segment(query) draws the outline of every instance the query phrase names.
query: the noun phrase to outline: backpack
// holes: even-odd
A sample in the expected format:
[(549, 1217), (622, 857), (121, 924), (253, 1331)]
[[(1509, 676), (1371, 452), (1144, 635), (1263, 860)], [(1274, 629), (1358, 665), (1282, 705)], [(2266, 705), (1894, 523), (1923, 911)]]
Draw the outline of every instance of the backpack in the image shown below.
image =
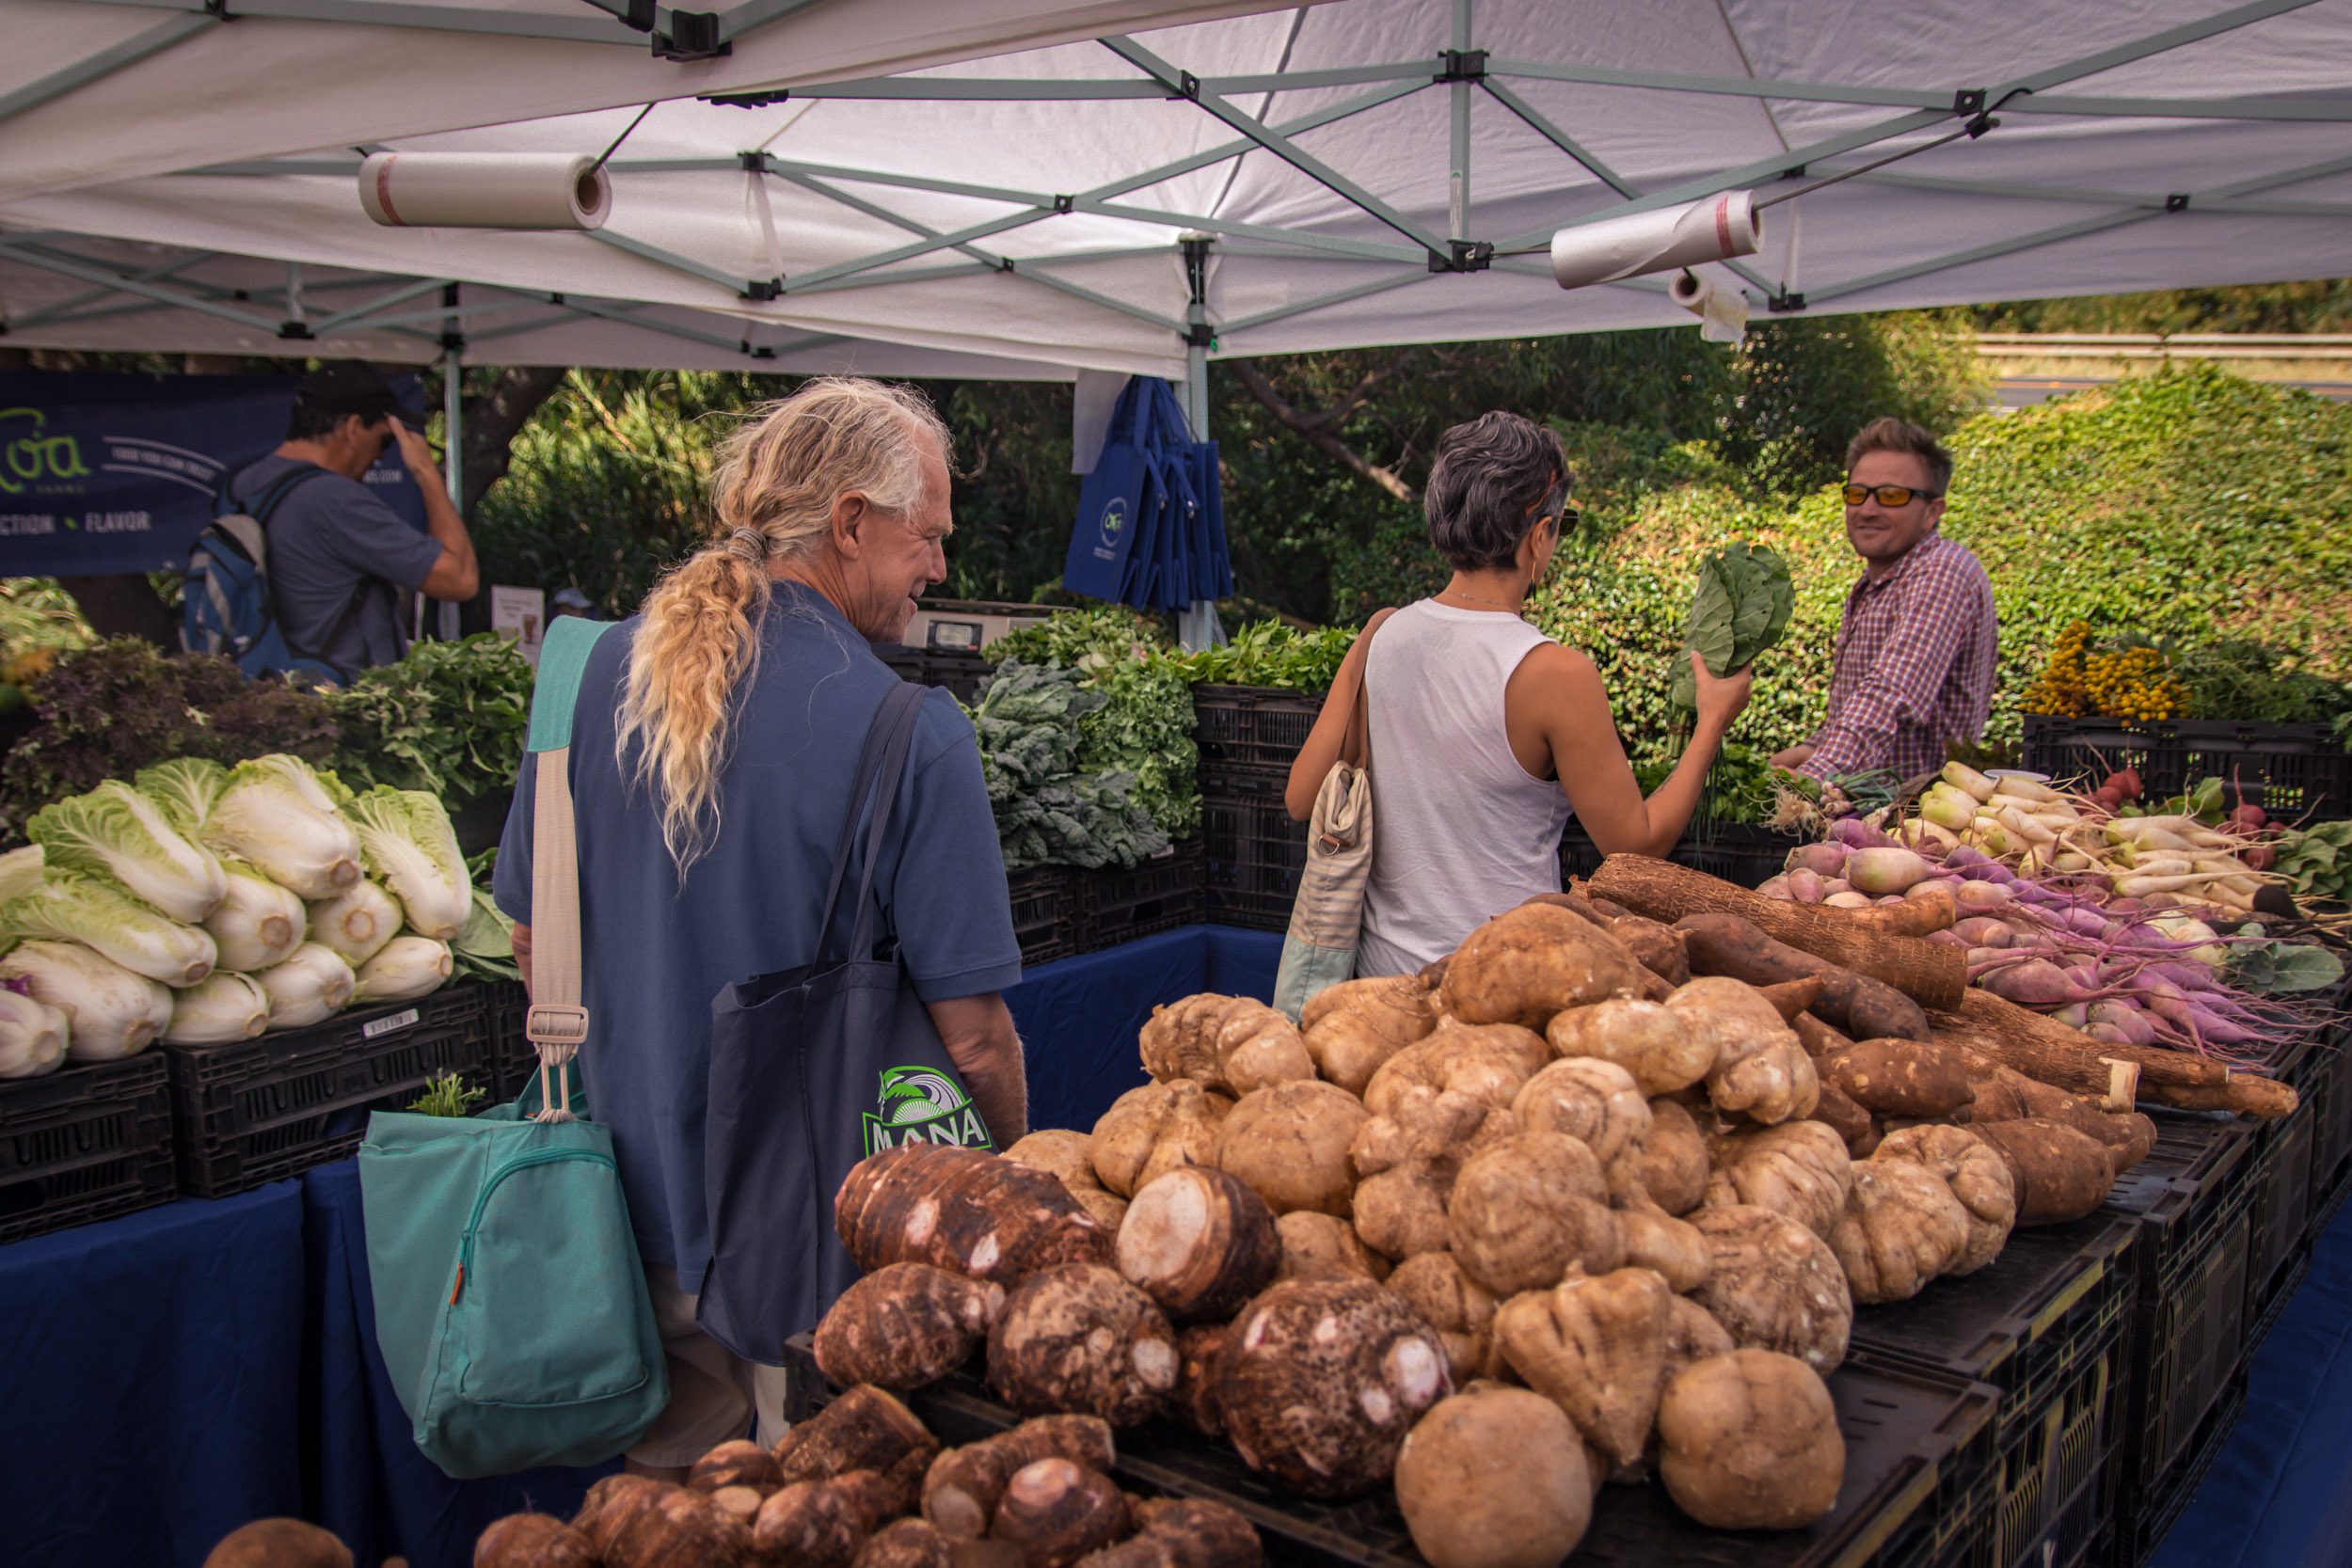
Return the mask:
[[(294, 673), (336, 685), (346, 675), (324, 660), (296, 653), (278, 624), (267, 567), (267, 521), (289, 493), (325, 469), (304, 463), (275, 479), (249, 506), (235, 501), (226, 482), (215, 499), (215, 516), (191, 546), (183, 606), (182, 645), (184, 651), (230, 657), (248, 678), (281, 673)], [(323, 640), (330, 647), (355, 614), (368, 587), (364, 582)]]

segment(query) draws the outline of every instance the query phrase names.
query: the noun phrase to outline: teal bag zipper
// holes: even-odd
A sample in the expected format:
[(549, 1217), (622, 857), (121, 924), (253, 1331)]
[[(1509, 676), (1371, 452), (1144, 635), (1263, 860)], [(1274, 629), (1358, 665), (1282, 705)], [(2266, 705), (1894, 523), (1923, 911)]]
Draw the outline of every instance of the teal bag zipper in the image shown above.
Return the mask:
[(459, 1299), (472, 1258), (478, 1228), (491, 1196), (509, 1176), (530, 1166), (563, 1160), (587, 1160), (618, 1171), (613, 1158), (592, 1149), (549, 1148), (532, 1151), (507, 1162), (492, 1174), (478, 1196), (462, 1236), (460, 1256), (449, 1305), (454, 1307)]

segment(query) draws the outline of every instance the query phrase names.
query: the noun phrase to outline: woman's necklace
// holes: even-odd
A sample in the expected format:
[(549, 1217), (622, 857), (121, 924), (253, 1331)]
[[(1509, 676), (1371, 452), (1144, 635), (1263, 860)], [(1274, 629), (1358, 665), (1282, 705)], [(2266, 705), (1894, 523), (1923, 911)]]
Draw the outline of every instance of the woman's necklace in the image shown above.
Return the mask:
[(1470, 594), (1465, 591), (1449, 587), (1440, 591), (1442, 594), (1446, 594), (1471, 602), (1511, 611), (1516, 614), (1523, 613), (1523, 604), (1511, 604)]

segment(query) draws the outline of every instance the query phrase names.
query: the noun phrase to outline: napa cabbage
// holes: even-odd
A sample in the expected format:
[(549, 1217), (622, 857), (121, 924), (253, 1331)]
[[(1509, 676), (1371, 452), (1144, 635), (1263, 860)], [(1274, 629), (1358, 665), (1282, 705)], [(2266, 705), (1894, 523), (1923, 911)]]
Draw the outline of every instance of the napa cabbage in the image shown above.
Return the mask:
[(199, 1045), (232, 1043), (259, 1036), (268, 1027), (269, 999), (258, 981), (249, 975), (223, 970), (198, 985), (174, 993), (171, 1016), (163, 1037), (167, 1044)]
[(26, 1078), (56, 1070), (65, 1059), (71, 1022), (63, 1011), (10, 986), (0, 986), (0, 1079)]
[(452, 974), (453, 959), (448, 943), (414, 935), (399, 935), (358, 970), (353, 1000), (355, 1004), (403, 1001), (423, 996), (439, 988)]
[(368, 871), (399, 900), (407, 927), (423, 936), (444, 942), (458, 936), (473, 911), (470, 879), (452, 825), (440, 800), (429, 793), (379, 785), (353, 799), (343, 810), (357, 826)]
[(354, 826), (342, 816), (330, 792), (308, 765), (295, 756), (274, 754), (237, 764), (213, 805), (202, 834), (214, 847), (238, 855), (307, 901), (329, 897), (359, 878), (359, 839)]
[(0, 930), (16, 937), (79, 942), (116, 964), (144, 977), (171, 986), (189, 986), (205, 978), (215, 967), (218, 952), (213, 937), (201, 929), (175, 922), (101, 879), (53, 872), (35, 889), (0, 906)]
[(306, 939), (309, 917), (303, 900), (245, 862), (231, 858), (225, 862), (229, 884), (229, 895), (203, 926), (216, 942), (219, 968), (250, 974), (283, 961)]
[(47, 868), (106, 880), (173, 920), (190, 925), (203, 920), (227, 895), (227, 877), (213, 851), (182, 836), (154, 801), (127, 784), (110, 780), (83, 794), (57, 800), (32, 816), (25, 835), (44, 849)]
[(118, 965), (97, 953), (73, 942), (40, 940), (24, 942), (0, 961), (0, 980), (24, 980), (34, 998), (57, 1009), (69, 1019), (67, 1056), (73, 1061), (108, 1061), (134, 1054), (160, 1037), (171, 1019), (171, 992), (164, 986)]
[(308, 910), (311, 940), (334, 951), (356, 967), (372, 958), (399, 932), (404, 916), (398, 903), (380, 884), (364, 876), (333, 897), (311, 904)]
[(288, 959), (256, 975), (268, 1000), (268, 1026), (274, 1029), (307, 1026), (329, 1017), (348, 1003), (357, 979), (351, 966), (340, 956), (318, 942), (305, 942)]
[(229, 770), (217, 762), (203, 758), (184, 757), (154, 765), (137, 771), (135, 782), (138, 790), (155, 803), (181, 834), (190, 837), (199, 835), (210, 816), (214, 803), (228, 784)]

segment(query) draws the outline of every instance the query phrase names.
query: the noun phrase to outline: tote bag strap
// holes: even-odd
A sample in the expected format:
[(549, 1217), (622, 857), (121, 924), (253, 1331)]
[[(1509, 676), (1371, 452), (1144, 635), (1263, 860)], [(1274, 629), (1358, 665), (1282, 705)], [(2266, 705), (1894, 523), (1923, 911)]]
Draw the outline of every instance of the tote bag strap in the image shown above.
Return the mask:
[(1343, 729), (1339, 760), (1343, 763), (1350, 762), (1360, 770), (1369, 770), (1370, 735), (1368, 714), (1369, 651), (1372, 640), (1378, 627), (1377, 624), (1369, 626), (1362, 637), (1366, 654), (1359, 672), (1358, 684), (1351, 710)]
[(836, 848), (819, 929), (830, 938), (866, 800), (871, 793), (874, 802), (868, 828), (856, 908), (857, 913), (847, 957), (853, 959), (871, 954), (874, 916), (871, 894), (878, 862), (926, 688), (901, 682), (885, 696), (869, 729), (858, 765)]
[(548, 627), (536, 681), (529, 741), (536, 759), (532, 848), (532, 1000), (524, 1032), (540, 1057), (541, 1122), (571, 1121), (569, 1067), (589, 1028), (589, 1013), (582, 1004), (582, 967), (576, 820), (567, 768), (572, 719), (587, 657), (612, 624), (564, 616)]

